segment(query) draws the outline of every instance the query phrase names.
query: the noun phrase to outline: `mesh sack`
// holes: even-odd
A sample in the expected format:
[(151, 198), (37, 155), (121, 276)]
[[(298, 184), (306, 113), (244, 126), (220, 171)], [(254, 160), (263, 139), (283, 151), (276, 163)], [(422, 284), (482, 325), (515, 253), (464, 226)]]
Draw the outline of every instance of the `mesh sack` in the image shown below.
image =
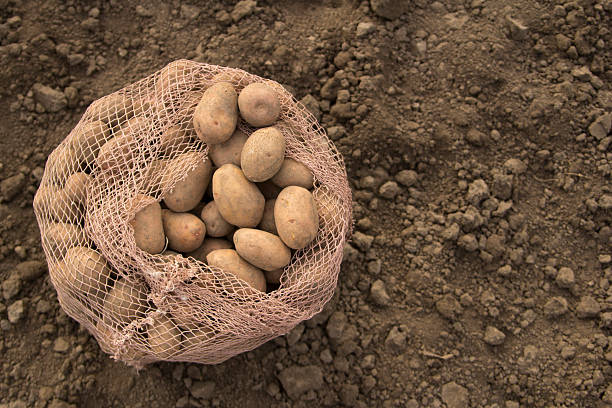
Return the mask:
[[(352, 229), (351, 194), (342, 158), (314, 117), (279, 84), (239, 70), (178, 59), (150, 76), (92, 103), (74, 129), (49, 156), (41, 183), (33, 202), (52, 282), (63, 310), (88, 329), (96, 338), (104, 352), (137, 368), (158, 360), (196, 362), (210, 364), (219, 363), (239, 353), (250, 350), (292, 329), (295, 325), (319, 312), (332, 295), (337, 281), (345, 242)], [(252, 82), (264, 82), (273, 87), (280, 101), (281, 116), (275, 125), (286, 138), (286, 155), (306, 165), (314, 174), (315, 186), (313, 192), (320, 216), (318, 236), (307, 247), (294, 253), (290, 264), (284, 268), (278, 288), (267, 293), (257, 292), (232, 274), (183, 255), (150, 255), (136, 246), (131, 222), (137, 212), (155, 201), (160, 201), (191, 170), (207, 158), (207, 146), (195, 136), (192, 121), (194, 110), (204, 91), (212, 84), (221, 80), (233, 83), (237, 92)], [(248, 135), (255, 130), (239, 119), (238, 127)]]

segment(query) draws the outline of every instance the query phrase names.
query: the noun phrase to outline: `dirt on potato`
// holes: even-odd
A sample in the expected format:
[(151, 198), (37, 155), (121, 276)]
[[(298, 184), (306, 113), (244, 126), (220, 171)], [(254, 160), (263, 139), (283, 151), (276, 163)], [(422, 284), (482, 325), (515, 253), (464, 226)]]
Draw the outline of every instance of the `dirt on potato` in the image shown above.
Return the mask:
[[(273, 0), (150, 1), (0, 0), (0, 286), (0, 408), (137, 407), (251, 407), (294, 406), (497, 408), (540, 407), (612, 407), (612, 136), (610, 132), (612, 116), (612, 2), (608, 0), (463, 0), (323, 0), (307, 1)], [(32, 203), (48, 155), (75, 125), (91, 102), (181, 58), (239, 68), (280, 82), (318, 118), (345, 158), (354, 199), (355, 231), (346, 251), (336, 295), (320, 314), (279, 338), (217, 366), (159, 362), (138, 372), (104, 354), (93, 337), (63, 313), (48, 274)]]

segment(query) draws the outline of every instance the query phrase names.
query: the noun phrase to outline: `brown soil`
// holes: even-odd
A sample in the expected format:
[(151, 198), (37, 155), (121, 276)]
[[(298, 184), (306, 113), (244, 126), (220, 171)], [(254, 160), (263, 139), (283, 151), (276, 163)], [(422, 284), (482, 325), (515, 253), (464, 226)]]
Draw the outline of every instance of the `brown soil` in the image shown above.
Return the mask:
[[(0, 118), (0, 245), (2, 296), (0, 303), (0, 407), (259, 407), (278, 406), (435, 407), (612, 407), (612, 263), (612, 154), (609, 115), (612, 110), (611, 4), (610, 0), (416, 1), (369, 0), (259, 1), (162, 2), (0, 0)], [(71, 130), (92, 101), (149, 74), (178, 58), (236, 67), (281, 82), (319, 118), (344, 156), (354, 193), (355, 233), (345, 256), (336, 297), (322, 313), (285, 336), (216, 366), (159, 362), (138, 372), (104, 355), (93, 338), (62, 312), (47, 274), (32, 202), (48, 155)], [(67, 105), (52, 113), (31, 90), (36, 82), (66, 94)]]

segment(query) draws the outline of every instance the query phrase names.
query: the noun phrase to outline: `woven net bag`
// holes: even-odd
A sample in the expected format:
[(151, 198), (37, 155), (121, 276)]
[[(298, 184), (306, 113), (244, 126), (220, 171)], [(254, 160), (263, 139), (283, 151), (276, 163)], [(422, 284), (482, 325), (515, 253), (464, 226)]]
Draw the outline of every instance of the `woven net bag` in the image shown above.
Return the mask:
[[(178, 60), (150, 76), (92, 103), (71, 133), (49, 156), (39, 190), (34, 199), (34, 207), (51, 278), (62, 308), (95, 336), (102, 349), (114, 358), (138, 367), (160, 360), (215, 364), (256, 347), (292, 329), (295, 325), (319, 312), (332, 295), (336, 285), (344, 247), (352, 228), (351, 195), (343, 160), (314, 117), (279, 84), (236, 69)], [(319, 212), (320, 224), (317, 238), (305, 248), (294, 253), (290, 264), (285, 267), (278, 287), (265, 293), (252, 291), (247, 284), (231, 274), (190, 257), (179, 255), (150, 255), (136, 246), (131, 222), (138, 211), (154, 201), (161, 201), (187, 173), (208, 158), (206, 145), (195, 136), (192, 121), (194, 110), (204, 91), (212, 84), (221, 80), (231, 82), (238, 92), (252, 82), (264, 82), (273, 87), (280, 101), (281, 116), (275, 125), (286, 138), (286, 155), (304, 164), (312, 171), (315, 181), (313, 193)], [(238, 127), (248, 135), (255, 131), (240, 119)], [(165, 167), (159, 164), (179, 156), (179, 165)]]

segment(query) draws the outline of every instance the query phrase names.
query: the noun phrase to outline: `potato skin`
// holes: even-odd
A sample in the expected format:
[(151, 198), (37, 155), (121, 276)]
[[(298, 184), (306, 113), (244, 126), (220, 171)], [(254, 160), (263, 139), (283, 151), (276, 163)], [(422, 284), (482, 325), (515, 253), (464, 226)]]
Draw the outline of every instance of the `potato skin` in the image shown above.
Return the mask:
[(271, 181), (279, 187), (284, 188), (293, 185), (302, 187), (308, 190), (313, 187), (314, 178), (312, 173), (305, 165), (290, 158), (286, 158), (283, 162), (278, 172), (272, 177)]
[(164, 209), (162, 212), (163, 228), (167, 238), (169, 248), (179, 252), (191, 252), (198, 248), (203, 242), (206, 232), (206, 228), (203, 222), (195, 215), (188, 213), (177, 213)]
[(283, 268), (279, 268), (271, 271), (264, 271), (264, 274), (267, 282), (273, 284), (280, 284), (280, 279), (284, 271), (284, 269)]
[[(186, 177), (181, 181), (175, 184), (174, 189), (166, 194), (164, 198), (164, 202), (169, 209), (176, 212), (185, 212), (194, 208), (201, 200), (211, 179), (212, 171), (212, 165), (210, 159), (205, 159), (204, 161), (200, 161), (192, 171), (188, 172)], [(190, 159), (190, 157), (199, 154), (194, 152), (181, 155), (176, 158), (169, 163), (165, 170), (164, 183), (167, 178), (172, 176), (176, 177), (177, 170), (180, 166), (181, 161)]]
[(144, 317), (147, 307), (147, 297), (145, 293), (145, 286), (130, 282), (124, 279), (119, 279), (109, 291), (104, 300), (105, 318), (110, 322), (121, 324), (128, 324), (135, 319)]
[(77, 296), (83, 297), (87, 301), (96, 302), (101, 306), (107, 289), (107, 285), (111, 274), (111, 271), (105, 259), (96, 251), (86, 247), (77, 246), (69, 249), (62, 263), (64, 264), (66, 278), (71, 288)]
[(334, 199), (334, 195), (330, 192), (328, 188), (324, 186), (321, 186), (313, 191), (313, 198), (316, 204), (319, 217), (319, 222), (321, 227), (325, 226), (334, 230), (334, 233), (338, 233), (338, 230), (341, 229), (342, 224), (339, 220), (338, 214), (335, 211), (338, 206)]
[(152, 323), (148, 325), (147, 333), (148, 335), (148, 343), (151, 350), (155, 356), (161, 359), (166, 359), (178, 353), (181, 348), (182, 338), (181, 331), (169, 317), (164, 315), (159, 315), (153, 319)]
[(167, 155), (171, 155), (175, 150), (186, 147), (191, 140), (191, 131), (187, 130), (186, 125), (176, 124), (167, 128), (160, 136), (160, 145), (159, 147), (161, 152)]
[(247, 179), (253, 182), (263, 182), (273, 177), (278, 171), (282, 165), (285, 153), (285, 138), (279, 130), (273, 127), (269, 127), (256, 130), (250, 135), (243, 148), (241, 155), (241, 167)]
[(64, 189), (67, 193), (66, 193), (68, 198), (79, 205), (84, 207), (86, 203), (86, 195), (87, 187), (92, 181), (92, 176), (82, 172), (78, 172), (71, 175), (67, 180)]
[(222, 217), (218, 210), (217, 205), (215, 201), (212, 201), (205, 205), (201, 212), (200, 218), (203, 220), (206, 227), (207, 235), (214, 237), (222, 237), (227, 235), (233, 231), (234, 227), (230, 224), (224, 219)]
[(110, 137), (110, 129), (107, 124), (98, 119), (83, 125), (79, 132), (71, 140), (71, 145), (74, 150), (76, 159), (83, 168), (87, 163), (90, 167), (97, 157), (100, 149)]
[(275, 222), (274, 215), (274, 208), (276, 200), (277, 199), (272, 199), (266, 200), (263, 214), (262, 219), (258, 226), (259, 229), (278, 236), (278, 233)]
[(213, 196), (219, 212), (224, 219), (231, 224), (241, 227), (255, 227), (260, 221), (262, 217), (265, 203), (265, 199), (259, 190), (256, 185), (247, 180), (240, 168), (232, 164), (226, 164), (217, 170), (213, 176)]
[(100, 148), (96, 162), (98, 166), (102, 171), (107, 172), (120, 173), (129, 170), (132, 166), (130, 154), (131, 151), (136, 148), (136, 139), (133, 133), (120, 132), (118, 135), (108, 141)]
[(144, 195), (138, 195), (134, 201), (147, 201), (151, 203), (140, 209), (135, 215), (134, 219), (130, 221), (130, 225), (134, 228), (134, 238), (137, 246), (144, 251), (150, 254), (158, 254), (164, 250), (165, 244), (165, 235), (163, 227), (162, 214), (162, 210), (160, 204), (152, 197)]
[(276, 200), (274, 212), (276, 226), (280, 237), (287, 246), (294, 249), (300, 249), (305, 247), (316, 237), (318, 230), (319, 222), (316, 204), (310, 192), (302, 187), (294, 186), (289, 186), (282, 190)]
[(241, 116), (251, 125), (255, 127), (263, 127), (272, 125), (278, 118), (280, 114), (280, 103), (273, 89), (264, 83), (253, 83), (246, 86), (240, 93), (238, 97), (238, 104)]
[(59, 222), (61, 223), (53, 223), (48, 225), (43, 234), (43, 239), (45, 239), (50, 248), (50, 249), (55, 256), (61, 259), (63, 258), (69, 248), (82, 245), (83, 246), (88, 244), (88, 240), (81, 226)]
[(248, 137), (245, 133), (238, 129), (236, 129), (230, 139), (222, 143), (209, 145), (209, 157), (217, 168), (229, 163), (240, 166), (240, 158), (243, 147)]
[(230, 241), (220, 238), (210, 238), (206, 237), (201, 246), (195, 250), (185, 254), (186, 256), (190, 256), (194, 258), (199, 261), (206, 262), (206, 258), (209, 253), (216, 250), (221, 249), (232, 249), (234, 245)]
[(236, 127), (238, 117), (237, 102), (237, 95), (232, 84), (225, 82), (217, 82), (205, 91), (200, 101), (196, 107), (193, 119), (194, 128), (199, 138), (207, 144), (217, 144), (227, 141), (232, 135)]
[(241, 228), (235, 232), (233, 239), (234, 244), (239, 255), (251, 264), (266, 271), (270, 271), (284, 267), (291, 261), (291, 252), (278, 236), (264, 231), (248, 228)]
[[(207, 257), (208, 265), (219, 268), (234, 275), (248, 284), (253, 290), (238, 290), (238, 294), (249, 294), (258, 292), (265, 292), (266, 288), (266, 280), (261, 270), (250, 264), (240, 257), (236, 251), (231, 249), (222, 249), (210, 252)], [(234, 288), (228, 288), (230, 291)]]
[(183, 337), (182, 348), (186, 351), (192, 347), (197, 353), (197, 349), (205, 342), (210, 339), (215, 335), (215, 330), (211, 327), (206, 325), (199, 327), (190, 327), (188, 332), (185, 332)]

